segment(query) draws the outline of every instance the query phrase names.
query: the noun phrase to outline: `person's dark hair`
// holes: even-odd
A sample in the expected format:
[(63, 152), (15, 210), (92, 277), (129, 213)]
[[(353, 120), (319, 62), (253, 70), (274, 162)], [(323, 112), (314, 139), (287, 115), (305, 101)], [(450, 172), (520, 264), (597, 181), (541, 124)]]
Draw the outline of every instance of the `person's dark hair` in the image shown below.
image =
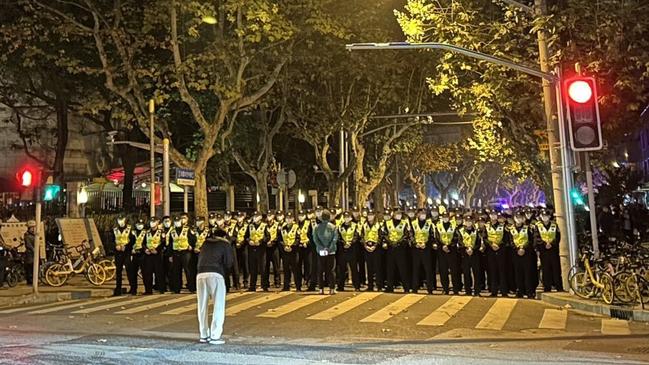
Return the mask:
[(223, 238), (227, 236), (227, 232), (225, 230), (218, 228), (214, 230), (213, 230), (211, 235), (213, 236), (211, 237), (219, 237)]
[(321, 215), (321, 219), (324, 221), (329, 221), (331, 217), (331, 214), (329, 210), (324, 210)]

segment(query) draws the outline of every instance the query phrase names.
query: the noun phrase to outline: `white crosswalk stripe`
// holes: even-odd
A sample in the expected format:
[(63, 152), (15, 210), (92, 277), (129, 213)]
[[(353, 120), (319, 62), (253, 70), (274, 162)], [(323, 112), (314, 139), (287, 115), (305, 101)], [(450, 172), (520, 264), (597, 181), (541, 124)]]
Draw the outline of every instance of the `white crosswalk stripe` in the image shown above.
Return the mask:
[(452, 297), (446, 302), (441, 306), (435, 310), (429, 315), (416, 324), (418, 325), (429, 326), (443, 326), (449, 320), (453, 317), (467, 305), (473, 298), (465, 296), (463, 297)]
[(72, 312), (72, 314), (86, 314), (93, 313), (119, 307), (127, 307), (132, 304), (136, 304), (148, 301), (158, 300), (162, 298), (166, 298), (171, 295), (164, 294), (162, 295), (152, 295), (139, 297), (121, 302), (108, 304), (96, 307), (83, 309)]
[(367, 317), (361, 319), (361, 322), (382, 323), (395, 316), (403, 311), (421, 300), (425, 297), (424, 295), (412, 294), (408, 294), (401, 297), (397, 300), (389, 305)]
[(475, 328), (478, 329), (502, 330), (517, 303), (517, 300), (509, 299), (497, 299), (496, 301)]
[(117, 312), (114, 314), (131, 314), (143, 312), (153, 309), (187, 301), (192, 300), (196, 301), (196, 295), (191, 294), (189, 295), (184, 295), (180, 297), (148, 304), (143, 305), (123, 310)]
[(68, 309), (97, 304), (102, 303), (113, 302), (122, 298), (118, 297), (109, 297), (104, 299), (95, 300), (87, 302), (82, 302), (63, 305), (58, 306), (51, 308), (44, 309), (33, 311), (27, 313), (34, 314), (44, 314), (56, 312), (61, 311)]
[(281, 292), (277, 293), (271, 293), (240, 303), (234, 305), (226, 308), (226, 316), (236, 315), (244, 311), (252, 308), (287, 296), (291, 294), (291, 292)]
[(631, 334), (629, 326), (629, 322), (625, 320), (613, 319), (601, 319), (601, 333), (607, 335), (627, 335)]
[(59, 306), (73, 303), (77, 303), (81, 301), (80, 299), (75, 299), (77, 300), (72, 300), (60, 302), (43, 304), (39, 305), (24, 307), (13, 308), (7, 309), (0, 311), (0, 314), (8, 314), (21, 312), (25, 312), (38, 309), (55, 307)]
[(328, 297), (324, 295), (306, 295), (298, 299), (286, 304), (279, 307), (273, 309), (269, 309), (267, 312), (257, 315), (257, 317), (274, 318), (278, 318), (314, 303), (315, 303)]
[(308, 317), (308, 319), (319, 320), (332, 320), (332, 319), (350, 311), (359, 306), (364, 304), (373, 299), (381, 295), (381, 292), (369, 292), (360, 294), (334, 306), (326, 310)]
[(558, 309), (545, 309), (544, 314), (539, 324), (538, 329), (565, 329), (567, 320), (568, 313), (566, 310)]
[[(196, 312), (197, 308), (197, 303), (195, 302), (193, 303), (160, 313), (160, 314), (165, 315), (179, 315), (188, 313), (192, 312)], [(226, 295), (226, 304), (230, 300), (245, 297), (254, 293), (250, 292), (245, 292), (243, 293), (234, 293)]]

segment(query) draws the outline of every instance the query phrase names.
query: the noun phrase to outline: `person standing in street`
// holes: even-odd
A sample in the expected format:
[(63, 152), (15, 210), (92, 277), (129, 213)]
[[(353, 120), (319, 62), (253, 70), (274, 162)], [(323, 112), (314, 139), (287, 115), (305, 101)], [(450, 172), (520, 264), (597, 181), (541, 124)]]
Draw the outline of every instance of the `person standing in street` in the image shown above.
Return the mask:
[(32, 285), (33, 279), (33, 266), (34, 262), (33, 260), (35, 247), (37, 246), (35, 240), (35, 229), (36, 225), (35, 221), (30, 220), (27, 224), (27, 230), (25, 234), (24, 234), (25, 254), (24, 266), (27, 285)]
[[(162, 230), (159, 229), (160, 223), (158, 218), (152, 217), (149, 222), (149, 229), (146, 235), (142, 269), (142, 277), (146, 295), (149, 295), (153, 293), (153, 289), (156, 288), (161, 294), (165, 292), (161, 289), (163, 277), (162, 272), (162, 261), (160, 258), (161, 252), (160, 248), (162, 240)], [(154, 275), (156, 282), (154, 286)]]
[(266, 223), (262, 221), (262, 213), (257, 211), (253, 213), (252, 223), (248, 225), (246, 237), (248, 244), (247, 250), (248, 254), (248, 259), (250, 274), (249, 285), (248, 292), (256, 292), (258, 276), (262, 281), (262, 290), (268, 291), (268, 287), (264, 285), (265, 281), (264, 277), (265, 273), (266, 253), (267, 243), (269, 239), (269, 235), (267, 231), (267, 227)]
[(7, 251), (5, 248), (4, 243), (1, 237), (0, 238), (0, 289), (4, 289), (5, 273), (6, 268), (7, 264)]
[[(225, 316), (225, 304), (226, 290), (224, 277), (226, 272), (232, 268), (234, 260), (233, 252), (226, 237), (226, 232), (220, 228), (216, 228), (204, 242), (198, 255), (197, 274), (196, 280), (197, 290), (197, 311), (199, 327), (199, 342), (217, 345), (223, 344), (222, 335)], [(214, 303), (211, 323), (209, 320), (208, 306), (210, 297)]]
[(426, 288), (428, 294), (432, 294), (435, 283), (431, 255), (432, 257), (432, 245), (434, 237), (434, 226), (432, 222), (428, 217), (425, 209), (420, 209), (417, 217), (411, 220), (412, 236), (411, 250), (412, 262), (412, 292), (417, 293), (420, 286), (420, 274), (422, 266), (425, 274)]
[[(118, 296), (122, 295), (122, 277), (124, 268), (126, 268), (127, 274), (130, 269), (131, 261), (131, 252), (134, 241), (134, 237), (131, 233), (131, 226), (127, 224), (126, 218), (120, 215), (117, 219), (117, 225), (113, 229), (113, 236), (112, 236), (115, 248), (116, 281), (116, 286), (114, 290), (113, 296)], [(127, 275), (132, 292), (134, 285), (131, 277)]]
[(551, 219), (552, 213), (548, 210), (542, 210), (540, 214), (541, 220), (536, 223), (537, 245), (537, 249), (540, 253), (540, 259), (541, 263), (543, 287), (545, 292), (550, 292), (553, 286), (559, 292), (563, 291), (563, 285), (561, 273), (559, 250), (560, 232), (556, 223)]
[(320, 290), (320, 294), (324, 294), (325, 280), (327, 286), (330, 288), (329, 293), (331, 295), (335, 294), (334, 287), (335, 283), (334, 266), (336, 254), (338, 238), (338, 234), (336, 226), (330, 222), (331, 216), (328, 210), (322, 211), (321, 221), (314, 230), (313, 237), (318, 257), (318, 278)]

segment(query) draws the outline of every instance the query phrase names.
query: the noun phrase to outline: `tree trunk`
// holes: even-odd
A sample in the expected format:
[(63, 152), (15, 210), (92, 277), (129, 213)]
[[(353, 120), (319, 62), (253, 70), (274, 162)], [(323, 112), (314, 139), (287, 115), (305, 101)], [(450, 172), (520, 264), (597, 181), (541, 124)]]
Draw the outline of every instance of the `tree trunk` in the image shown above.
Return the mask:
[(268, 173), (258, 173), (254, 175), (254, 180), (256, 187), (256, 191), (259, 198), (256, 204), (256, 210), (263, 212), (267, 212), (269, 208), (268, 180)]
[(374, 204), (373, 209), (377, 212), (383, 212), (383, 211), (385, 207), (385, 182), (382, 182), (374, 191)]
[(194, 212), (196, 217), (207, 217), (208, 213), (207, 190), (207, 184), (205, 174), (206, 169), (205, 168), (201, 169), (195, 169), (195, 184), (193, 188)]
[(68, 118), (69, 120), (67, 102), (57, 94), (56, 103), (57, 127), (57, 139), (55, 157), (53, 165), (53, 178), (55, 183), (60, 184), (64, 181), (64, 167), (65, 153), (67, 149), (68, 139)]
[(332, 208), (337, 205), (341, 205), (342, 191), (342, 185), (338, 178), (328, 181), (328, 190), (329, 194), (328, 201), (328, 208)]
[(421, 180), (417, 179), (414, 179), (417, 181), (411, 181), (412, 187), (417, 197), (417, 207), (420, 208), (425, 208), (427, 201), (427, 196), (426, 192), (425, 185)]

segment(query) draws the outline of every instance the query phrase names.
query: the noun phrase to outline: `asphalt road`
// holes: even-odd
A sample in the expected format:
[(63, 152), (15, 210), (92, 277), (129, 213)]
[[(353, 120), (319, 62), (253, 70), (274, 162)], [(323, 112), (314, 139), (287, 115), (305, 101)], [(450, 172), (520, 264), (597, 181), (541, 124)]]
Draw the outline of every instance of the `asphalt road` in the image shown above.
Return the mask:
[(137, 296), (70, 301), (21, 307), (0, 308), (0, 364), (77, 363), (110, 364), (168, 363), (277, 364), (337, 363), (362, 364), (391, 363), (452, 364), (559, 363), (590, 364), (649, 363), (649, 324), (609, 319), (554, 307), (535, 300), (433, 295), (370, 293), (340, 293), (330, 296), (290, 292), (257, 293), (228, 293), (225, 332), (226, 345), (216, 346), (197, 343), (197, 323), (195, 317), (195, 296), (190, 294)]

